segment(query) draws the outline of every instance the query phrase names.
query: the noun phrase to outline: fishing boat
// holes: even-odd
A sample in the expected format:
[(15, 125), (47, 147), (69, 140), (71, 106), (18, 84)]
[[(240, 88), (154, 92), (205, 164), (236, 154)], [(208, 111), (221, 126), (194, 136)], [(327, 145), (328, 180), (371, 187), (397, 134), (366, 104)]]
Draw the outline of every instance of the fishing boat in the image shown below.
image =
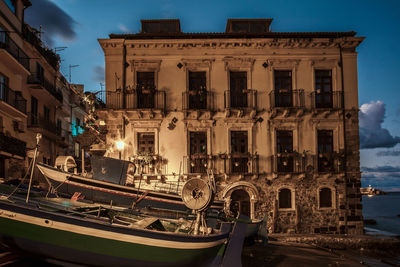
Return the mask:
[(204, 220), (201, 216), (211, 203), (211, 194), (206, 187), (196, 187), (192, 185), (186, 191), (185, 204), (196, 211), (195, 223), (185, 224), (182, 220), (174, 221), (120, 211), (100, 206), (87, 208), (80, 207), (66, 207), (45, 199), (24, 199), (16, 197), (0, 198), (0, 239), (3, 244), (11, 248), (28, 252), (46, 258), (54, 259), (64, 262), (95, 266), (209, 266), (223, 249), (228, 241), (231, 228), (231, 223), (222, 223), (220, 229), (203, 226)]
[[(127, 178), (131, 162), (103, 157), (92, 157), (92, 163), (93, 175), (91, 177), (76, 173), (72, 170), (77, 166), (72, 156), (61, 156), (56, 159), (56, 163), (54, 167), (41, 163), (37, 163), (37, 167), (46, 178), (52, 189), (57, 193), (63, 193), (72, 196), (78, 194), (88, 200), (100, 203), (112, 204), (117, 206), (128, 207), (136, 207), (140, 208), (147, 207), (161, 208), (162, 209), (184, 211), (190, 211), (184, 204), (178, 190), (174, 192), (164, 192), (139, 188), (133, 186), (127, 182)], [(223, 210), (224, 202), (220, 201), (214, 201), (211, 206), (211, 209), (219, 210)]]

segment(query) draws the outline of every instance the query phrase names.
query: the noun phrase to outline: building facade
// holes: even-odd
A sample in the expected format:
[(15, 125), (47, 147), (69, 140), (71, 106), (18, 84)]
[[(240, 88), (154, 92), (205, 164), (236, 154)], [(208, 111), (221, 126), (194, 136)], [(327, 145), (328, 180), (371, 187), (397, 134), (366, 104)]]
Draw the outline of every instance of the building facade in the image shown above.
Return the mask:
[[(254, 218), (268, 214), (268, 227), (270, 232), (302, 233), (340, 233), (359, 234), (363, 232), (360, 186), (358, 120), (357, 57), (356, 48), (364, 38), (355, 36), (356, 32), (274, 32), (270, 30), (271, 19), (228, 19), (225, 33), (185, 33), (181, 31), (179, 20), (143, 20), (141, 33), (133, 34), (112, 34), (106, 39), (98, 39), (105, 55), (106, 87), (103, 97), (105, 107), (97, 112), (101, 124), (106, 131), (107, 156), (138, 162), (135, 177), (137, 183), (147, 180), (141, 187), (189, 179), (193, 177), (206, 177), (211, 171), (215, 176), (218, 188), (217, 197), (225, 201), (227, 210), (233, 214), (242, 213)], [(118, 146), (119, 141), (124, 141), (125, 147)]]
[(20, 178), (25, 174), (28, 163), (27, 156), (34, 156), (26, 152), (35, 148), (36, 142), (36, 133), (42, 133), (40, 144), (38, 160), (53, 166), (56, 156), (72, 154), (74, 147), (72, 136), (72, 106), (86, 110), (80, 104), (80, 100), (73, 100), (82, 96), (79, 91), (73, 90), (59, 70), (59, 57), (55, 52), (48, 48), (42, 43), (39, 32), (24, 23), (24, 10), (33, 4), (27, 0), (19, 0), (15, 1), (1, 0), (0, 5), (0, 127), (0, 178)]

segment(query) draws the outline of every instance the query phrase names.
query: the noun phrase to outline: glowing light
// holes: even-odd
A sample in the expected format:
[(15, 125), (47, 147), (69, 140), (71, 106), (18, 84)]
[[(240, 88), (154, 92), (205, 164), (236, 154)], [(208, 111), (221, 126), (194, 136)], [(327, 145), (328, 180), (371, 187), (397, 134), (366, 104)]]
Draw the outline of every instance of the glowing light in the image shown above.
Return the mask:
[(116, 146), (118, 150), (123, 150), (124, 149), (125, 143), (121, 140), (117, 141), (116, 142)]

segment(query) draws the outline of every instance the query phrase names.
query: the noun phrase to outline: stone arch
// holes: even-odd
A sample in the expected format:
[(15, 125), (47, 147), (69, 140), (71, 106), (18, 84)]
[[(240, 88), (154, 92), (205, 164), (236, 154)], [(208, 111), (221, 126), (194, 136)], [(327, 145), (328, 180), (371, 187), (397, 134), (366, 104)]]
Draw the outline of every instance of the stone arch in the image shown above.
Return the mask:
[(235, 191), (242, 190), (247, 193), (249, 197), (250, 207), (250, 219), (255, 219), (255, 205), (259, 200), (259, 193), (256, 187), (251, 183), (243, 181), (239, 181), (241, 182), (236, 182), (231, 184), (226, 187), (225, 188), (222, 193), (222, 198), (224, 199), (225, 205), (224, 203), (224, 208), (225, 212), (229, 214), (230, 212), (232, 197), (232, 195)]

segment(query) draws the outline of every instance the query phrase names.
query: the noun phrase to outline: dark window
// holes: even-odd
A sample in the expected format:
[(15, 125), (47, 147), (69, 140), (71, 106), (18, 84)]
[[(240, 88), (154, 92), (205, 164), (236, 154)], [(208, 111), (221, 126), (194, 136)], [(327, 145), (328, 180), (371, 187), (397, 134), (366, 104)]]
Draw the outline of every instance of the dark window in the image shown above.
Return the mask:
[(155, 143), (155, 138), (154, 133), (138, 133), (138, 152), (141, 153), (147, 153), (152, 154), (154, 153)]
[(206, 172), (207, 162), (207, 136), (206, 132), (190, 132), (190, 172), (193, 173), (202, 173)]
[(288, 173), (293, 172), (294, 168), (294, 158), (292, 153), (293, 151), (293, 136), (292, 131), (278, 131), (276, 132), (277, 154), (278, 152), (277, 159), (277, 171), (280, 172), (284, 172)]
[(49, 122), (50, 120), (50, 109), (48, 107), (44, 106), (44, 121)]
[(247, 107), (247, 93), (244, 91), (247, 90), (247, 73), (245, 72), (230, 72), (230, 107), (235, 108), (240, 108)]
[(179, 20), (143, 20), (141, 21), (142, 25), (142, 33), (177, 33), (181, 31), (180, 28), (180, 24)]
[(8, 101), (8, 91), (9, 78), (1, 73), (0, 74), (0, 100), (2, 100), (6, 102)]
[(206, 81), (206, 72), (189, 72), (189, 108), (192, 109), (206, 109), (207, 107), (207, 102)]
[(31, 124), (34, 125), (38, 123), (38, 100), (34, 97), (32, 95), (31, 100)]
[(138, 103), (137, 104), (138, 108), (154, 108), (155, 88), (154, 72), (137, 72), (137, 99)]
[(36, 78), (38, 82), (44, 82), (44, 69), (37, 61), (36, 63)]
[(247, 131), (232, 131), (231, 134), (231, 150), (232, 154), (231, 161), (231, 169), (232, 173), (247, 173), (248, 171), (248, 135)]
[(261, 22), (249, 21), (232, 21), (231, 24), (231, 30), (232, 32), (243, 33), (248, 33), (246, 32), (255, 33), (261, 33), (266, 32), (268, 31), (266, 22), (265, 21)]
[(274, 73), (274, 77), (275, 99), (275, 103), (276, 107), (291, 107), (292, 105), (292, 72), (290, 71), (285, 71), (275, 70)]
[(57, 119), (57, 134), (60, 135), (62, 134), (62, 123), (60, 119)]
[(292, 199), (291, 190), (289, 189), (284, 188), (279, 191), (279, 208), (285, 209), (290, 208), (292, 208)]
[(333, 151), (333, 134), (332, 130), (318, 130), (317, 134), (318, 150), (318, 171), (321, 172), (328, 172), (332, 171), (333, 163), (332, 153)]
[(315, 88), (316, 92), (315, 97), (316, 107), (319, 108), (332, 108), (333, 103), (332, 98), (332, 82), (331, 71), (329, 70), (315, 70)]
[(321, 208), (326, 207), (332, 207), (332, 193), (331, 189), (327, 188), (322, 188), (321, 190), (320, 188), (319, 194), (320, 206)]

